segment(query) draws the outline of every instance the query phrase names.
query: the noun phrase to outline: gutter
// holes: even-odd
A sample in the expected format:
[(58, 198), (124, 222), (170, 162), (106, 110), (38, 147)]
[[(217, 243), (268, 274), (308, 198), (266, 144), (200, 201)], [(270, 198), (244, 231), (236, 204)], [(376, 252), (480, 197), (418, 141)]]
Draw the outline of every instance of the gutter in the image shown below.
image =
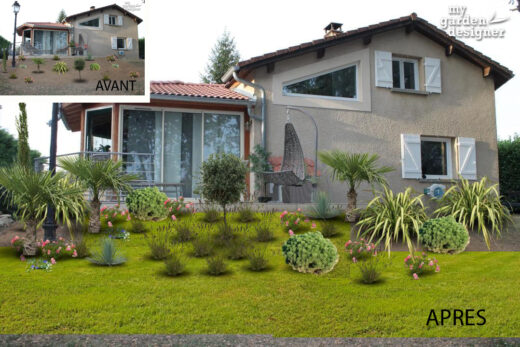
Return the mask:
[(222, 81), (227, 82), (232, 76), (234, 80), (238, 82), (251, 87), (256, 90), (260, 91), (261, 108), (261, 112), (260, 116), (256, 115), (253, 110), (251, 103), (248, 104), (248, 113), (250, 117), (261, 122), (262, 146), (265, 150), (267, 144), (266, 137), (266, 114), (265, 93), (265, 89), (260, 85), (246, 80), (239, 77), (237, 73), (241, 70), (239, 66), (234, 66), (226, 72), (226, 74), (222, 77)]
[(192, 101), (198, 101), (202, 103), (213, 103), (234, 105), (238, 105), (250, 107), (251, 103), (249, 100), (233, 99), (214, 98), (204, 97), (189, 96), (171, 95), (155, 94), (151, 94), (149, 99), (162, 100), (188, 101), (194, 102)]

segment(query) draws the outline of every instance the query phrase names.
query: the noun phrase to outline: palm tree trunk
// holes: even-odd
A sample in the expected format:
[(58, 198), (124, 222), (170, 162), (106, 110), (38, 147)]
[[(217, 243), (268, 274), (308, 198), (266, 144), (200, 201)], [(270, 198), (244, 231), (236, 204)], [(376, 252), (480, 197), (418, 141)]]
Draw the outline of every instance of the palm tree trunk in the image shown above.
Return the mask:
[(36, 223), (32, 221), (29, 221), (25, 224), (27, 225), (26, 230), (28, 237), (26, 241), (23, 246), (23, 255), (26, 256), (35, 256), (37, 252), (38, 247), (36, 239), (36, 231), (37, 233), (36, 227)]
[(346, 210), (345, 221), (353, 223), (357, 221), (358, 217), (358, 215), (356, 211), (357, 199), (357, 193), (353, 187), (351, 187), (347, 195), (347, 206)]
[(100, 229), (100, 202), (98, 198), (94, 197), (91, 202), (90, 207), (91, 205), (91, 212), (89, 220), (89, 229), (88, 229), (90, 233), (99, 233)]

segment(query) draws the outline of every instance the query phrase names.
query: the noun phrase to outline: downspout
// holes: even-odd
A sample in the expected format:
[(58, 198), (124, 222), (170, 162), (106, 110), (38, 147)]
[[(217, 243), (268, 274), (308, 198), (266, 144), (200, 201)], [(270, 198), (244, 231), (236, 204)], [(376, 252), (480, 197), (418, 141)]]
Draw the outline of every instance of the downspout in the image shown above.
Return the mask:
[(236, 65), (233, 69), (233, 78), (238, 82), (251, 87), (256, 90), (260, 90), (261, 108), (261, 113), (260, 117), (253, 113), (252, 107), (249, 103), (248, 107), (248, 112), (251, 118), (261, 121), (262, 148), (266, 149), (266, 116), (265, 93), (265, 89), (260, 85), (243, 79), (238, 76), (238, 71), (241, 69)]

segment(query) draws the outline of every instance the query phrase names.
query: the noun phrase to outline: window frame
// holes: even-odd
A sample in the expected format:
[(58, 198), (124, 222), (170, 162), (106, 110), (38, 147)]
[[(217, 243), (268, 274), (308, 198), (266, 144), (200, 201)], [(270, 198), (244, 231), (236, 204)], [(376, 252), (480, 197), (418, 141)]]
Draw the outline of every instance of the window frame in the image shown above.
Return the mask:
[(108, 109), (110, 109), (111, 115), (111, 151), (109, 152), (114, 152), (114, 139), (116, 134), (114, 134), (113, 127), (115, 119), (114, 116), (114, 109), (113, 105), (105, 105), (107, 106), (103, 106), (90, 108), (85, 109), (84, 124), (84, 129), (83, 148), (86, 153), (88, 151), (87, 147), (88, 145), (87, 138), (88, 112), (98, 111)]
[[(116, 40), (116, 50), (126, 50), (127, 48), (127, 38), (119, 37), (117, 37)], [(123, 47), (121, 49), (118, 44), (120, 39), (123, 43)]]
[[(102, 21), (100, 17), (96, 17), (92, 18), (84, 20), (81, 22), (78, 21), (78, 27), (85, 28), (97, 29), (101, 28), (101, 23)], [(98, 21), (98, 25), (96, 26), (83, 25), (82, 23), (84, 23), (95, 20), (97, 19)]]
[[(407, 58), (392, 55), (392, 65), (394, 61), (399, 61), (399, 72), (400, 84), (399, 88), (392, 87), (395, 89), (410, 90), (419, 90), (419, 77), (420, 79), (419, 72), (419, 59)], [(414, 88), (405, 88), (404, 67), (405, 62), (414, 64), (414, 80), (415, 84)], [(393, 64), (392, 66), (392, 77), (393, 75)]]
[[(109, 16), (108, 25), (115, 26), (117, 25), (117, 17), (118, 17), (117, 15), (113, 15), (109, 14)], [(113, 18), (113, 22), (112, 24), (112, 20)]]
[[(359, 92), (360, 88), (359, 75), (359, 61), (352, 63), (331, 69), (322, 71), (309, 75), (288, 81), (282, 83), (282, 96), (313, 98), (327, 99), (332, 100), (357, 101), (359, 101)], [(312, 78), (317, 77), (352, 67), (353, 65), (356, 69), (355, 71), (356, 81), (355, 86), (356, 94), (356, 98), (339, 97), (335, 96), (317, 95), (310, 94), (290, 93), (285, 92), (284, 89), (286, 86), (304, 81)]]
[(433, 179), (453, 179), (453, 167), (452, 138), (448, 137), (440, 137), (420, 136), (421, 146), (421, 152), (422, 150), (422, 142), (424, 141), (437, 142), (441, 142), (445, 143), (446, 147), (446, 169), (447, 175), (427, 175), (422, 172), (422, 161), (423, 159), (421, 154), (421, 174), (423, 178), (428, 180)]

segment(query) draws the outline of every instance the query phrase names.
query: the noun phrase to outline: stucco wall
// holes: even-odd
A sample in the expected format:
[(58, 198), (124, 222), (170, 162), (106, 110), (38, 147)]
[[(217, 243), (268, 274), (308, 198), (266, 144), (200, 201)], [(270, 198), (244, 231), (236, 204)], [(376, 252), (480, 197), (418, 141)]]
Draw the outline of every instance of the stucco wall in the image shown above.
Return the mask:
[[(107, 9), (102, 12), (94, 14), (90, 16), (85, 16), (79, 17), (72, 21), (74, 35), (73, 39), (75, 43), (79, 43), (79, 35), (81, 34), (88, 45), (88, 52), (93, 56), (106, 56), (114, 54), (121, 58), (125, 57), (128, 59), (138, 59), (138, 24), (130, 17), (126, 16), (117, 10), (111, 9)], [(111, 44), (111, 37), (115, 37), (124, 38), (133, 38), (132, 50), (124, 50), (124, 56), (119, 56), (118, 50), (113, 50)], [(105, 25), (103, 16), (106, 14), (117, 16), (123, 16), (123, 26)], [(97, 28), (79, 26), (79, 23), (88, 20), (94, 19), (99, 18), (101, 27)]]
[[(481, 69), (457, 55), (446, 57), (444, 48), (416, 32), (405, 34), (404, 29), (400, 29), (375, 36), (367, 47), (360, 41), (343, 44), (327, 49), (324, 57), (318, 60), (315, 52), (275, 63), (275, 70), (268, 74), (265, 67), (257, 68), (249, 77), (266, 88), (267, 96), (267, 149), (274, 155), (282, 156), (283, 150), (284, 126), (286, 119), (285, 105), (289, 105), (287, 96), (281, 101), (276, 98), (277, 89), (281, 88), (277, 75), (288, 74), (290, 70), (308, 66), (316, 62), (337, 61), (337, 57), (368, 48), (370, 58), (359, 62), (370, 65), (370, 77), (360, 76), (360, 83), (370, 83), (370, 111), (356, 111), (341, 109), (328, 109), (321, 107), (301, 107), (315, 116), (319, 129), (319, 150), (339, 149), (348, 151), (378, 153), (381, 157), (380, 163), (393, 167), (395, 171), (387, 175), (390, 186), (396, 193), (410, 186), (420, 192), (433, 183), (401, 178), (401, 145), (400, 134), (405, 133), (442, 137), (452, 137), (453, 174), (457, 176), (455, 137), (470, 137), (476, 139), (477, 168), (478, 177), (486, 176), (493, 181), (498, 182), (498, 166), (494, 90), (493, 79), (483, 78)], [(441, 58), (442, 94), (416, 95), (392, 92), (388, 89), (375, 87), (374, 78), (374, 50), (390, 51), (394, 54)], [(314, 158), (314, 129), (311, 122), (303, 115), (293, 112), (291, 118), (295, 125), (306, 157)], [(346, 185), (330, 181), (324, 165), (320, 163), (319, 168), (324, 174), (319, 184), (319, 189), (327, 191), (334, 202), (344, 202), (346, 198)], [(363, 206), (373, 197), (368, 186), (362, 184), (358, 201)], [(256, 121), (253, 130), (255, 143), (260, 143), (260, 125)], [(300, 104), (297, 96), (293, 104)], [(420, 61), (419, 71), (424, 69)]]

